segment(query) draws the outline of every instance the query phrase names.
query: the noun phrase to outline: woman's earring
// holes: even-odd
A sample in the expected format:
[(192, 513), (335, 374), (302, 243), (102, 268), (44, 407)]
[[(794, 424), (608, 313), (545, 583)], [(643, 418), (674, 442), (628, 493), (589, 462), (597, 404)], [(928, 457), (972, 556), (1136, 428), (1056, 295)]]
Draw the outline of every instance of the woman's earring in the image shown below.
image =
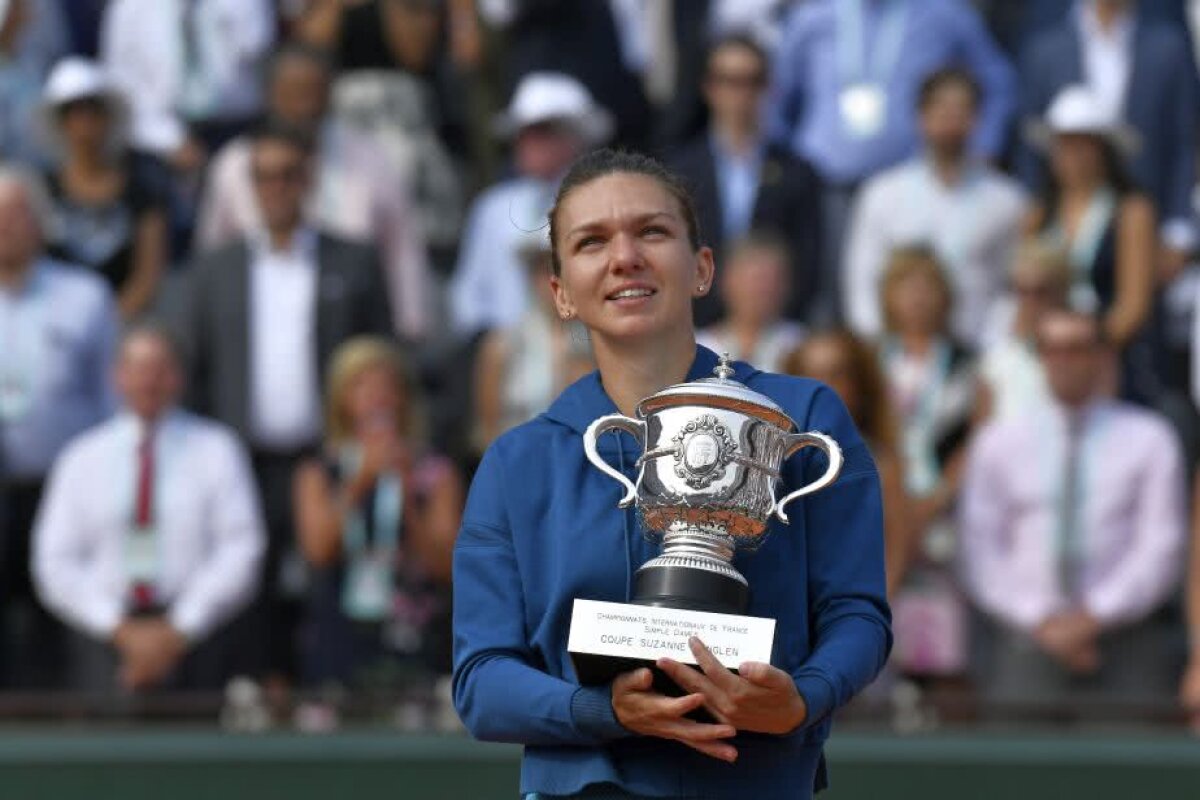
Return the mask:
[(567, 321), (571, 320), (575, 313), (571, 310), (567, 310), (561, 314), (562, 321)]

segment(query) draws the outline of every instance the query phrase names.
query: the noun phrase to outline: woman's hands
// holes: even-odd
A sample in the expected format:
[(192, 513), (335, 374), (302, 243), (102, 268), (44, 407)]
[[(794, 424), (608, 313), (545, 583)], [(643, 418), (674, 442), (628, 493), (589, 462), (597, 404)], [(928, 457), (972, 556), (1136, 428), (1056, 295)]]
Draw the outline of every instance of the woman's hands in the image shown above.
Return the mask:
[(619, 675), (612, 683), (612, 705), (618, 721), (627, 729), (638, 734), (678, 741), (704, 754), (732, 763), (737, 759), (737, 749), (722, 740), (735, 736), (737, 731), (732, 724), (707, 724), (684, 718), (686, 714), (706, 704), (704, 694), (696, 693), (677, 698), (667, 697), (652, 690), (653, 675), (649, 669), (643, 668)]
[[(678, 741), (704, 754), (732, 763), (737, 757), (736, 747), (722, 740), (733, 738), (739, 730), (780, 735), (793, 731), (807, 719), (807, 708), (790, 675), (768, 664), (750, 661), (739, 666), (739, 674), (734, 674), (724, 667), (698, 638), (691, 637), (689, 645), (702, 671), (668, 658), (659, 659), (656, 666), (690, 694), (677, 698), (667, 697), (652, 690), (653, 675), (649, 669), (641, 669), (619, 675), (612, 684), (612, 704), (618, 720), (624, 727), (635, 733)], [(686, 719), (685, 715), (701, 707), (705, 708), (718, 720), (716, 725)]]
[(789, 674), (766, 663), (750, 662), (739, 665), (739, 675), (727, 670), (697, 637), (692, 637), (688, 643), (701, 671), (668, 658), (658, 659), (657, 666), (693, 697), (700, 696), (702, 705), (720, 722), (739, 730), (779, 735), (791, 732), (803, 723), (808, 715), (806, 705)]

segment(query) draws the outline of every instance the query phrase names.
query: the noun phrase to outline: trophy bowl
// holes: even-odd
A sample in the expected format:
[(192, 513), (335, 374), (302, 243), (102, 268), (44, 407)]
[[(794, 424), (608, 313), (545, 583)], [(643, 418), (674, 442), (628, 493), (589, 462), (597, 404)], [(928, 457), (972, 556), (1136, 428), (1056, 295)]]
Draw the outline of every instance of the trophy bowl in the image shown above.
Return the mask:
[[(636, 419), (617, 414), (599, 417), (584, 434), (585, 451), (590, 463), (626, 487), (620, 506), (636, 505), (648, 534), (661, 542), (662, 554), (643, 565), (635, 576), (634, 603), (740, 615), (748, 604), (748, 582), (731, 564), (736, 550), (754, 550), (761, 543), (772, 515), (788, 523), (785, 508), (793, 499), (821, 490), (837, 479), (844, 458), (835, 440), (817, 432), (798, 432), (795, 422), (771, 399), (732, 379), (733, 372), (726, 354), (714, 371), (716, 377), (674, 385), (638, 403)], [(777, 500), (775, 493), (783, 461), (807, 446), (825, 451), (829, 464), (821, 477)], [(636, 483), (601, 459), (595, 445), (599, 436), (612, 429), (630, 432), (643, 446)]]

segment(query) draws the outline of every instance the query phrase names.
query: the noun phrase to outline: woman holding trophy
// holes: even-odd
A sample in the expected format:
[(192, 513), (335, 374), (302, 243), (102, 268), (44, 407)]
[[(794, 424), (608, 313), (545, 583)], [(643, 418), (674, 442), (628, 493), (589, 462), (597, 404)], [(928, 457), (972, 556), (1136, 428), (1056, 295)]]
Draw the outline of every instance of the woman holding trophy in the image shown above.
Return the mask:
[[(475, 477), (456, 546), (454, 569), (455, 704), (476, 738), (525, 744), (520, 790), (525, 798), (806, 798), (824, 785), (822, 746), (831, 729), (831, 714), (876, 676), (891, 644), (884, 576), (881, 497), (876, 467), (844, 407), (831, 390), (814, 381), (759, 372), (745, 363), (728, 364), (695, 343), (691, 301), (711, 290), (715, 269), (711, 250), (701, 245), (691, 201), (674, 177), (646, 156), (603, 150), (582, 157), (566, 175), (549, 216), (555, 305), (562, 320), (577, 319), (589, 330), (598, 369), (567, 388), (545, 414), (502, 435), (487, 451)], [(567, 642), (574, 599), (640, 603), (646, 567), (668, 555), (666, 534), (662, 557), (640, 531), (658, 519), (648, 504), (620, 509), (611, 476), (627, 485), (626, 507), (636, 487), (649, 474), (679, 477), (722, 511), (709, 514), (733, 533), (771, 531), (753, 545), (759, 551), (725, 570), (748, 586), (745, 613), (776, 621), (770, 660), (723, 664), (699, 637), (687, 641), (688, 652), (621, 673), (601, 685), (581, 685)], [(738, 430), (723, 417), (674, 447), (654, 447), (628, 434), (658, 428), (626, 418), (648, 414), (647, 398), (665, 396), (685, 381), (783, 425), (792, 422), (821, 434), (780, 434), (757, 418)], [(792, 493), (777, 505), (770, 491), (739, 498), (735, 512), (721, 493), (746, 482), (742, 471), (760, 473)], [(714, 522), (685, 549), (736, 538)], [(786, 455), (820, 439), (842, 455), (810, 453), (785, 460)], [(785, 501), (829, 484), (840, 468), (836, 483), (782, 512)], [(595, 422), (627, 432), (597, 442)], [(757, 503), (780, 519), (745, 511)], [(734, 547), (713, 547), (730, 561)]]

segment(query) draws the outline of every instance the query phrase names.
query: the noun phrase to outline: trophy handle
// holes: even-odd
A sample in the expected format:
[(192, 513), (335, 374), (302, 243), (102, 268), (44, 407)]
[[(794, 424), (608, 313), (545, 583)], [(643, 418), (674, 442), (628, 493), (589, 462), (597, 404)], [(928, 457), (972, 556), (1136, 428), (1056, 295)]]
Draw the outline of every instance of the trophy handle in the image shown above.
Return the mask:
[(844, 460), (841, 448), (830, 436), (816, 432), (787, 434), (788, 448), (784, 457), (789, 457), (805, 447), (816, 447), (826, 453), (829, 464), (824, 474), (818, 479), (793, 491), (777, 502), (773, 510), (778, 519), (786, 524), (790, 522), (784, 510), (785, 506), (796, 498), (818, 491), (828, 486), (838, 477)]
[(623, 430), (633, 435), (645, 448), (645, 423), (619, 414), (614, 414), (599, 417), (589, 425), (583, 437), (586, 456), (591, 463), (604, 473), (621, 483), (626, 488), (626, 493), (619, 502), (619, 507), (626, 508), (636, 500), (637, 486), (623, 474), (608, 464), (599, 454), (596, 448), (598, 436), (610, 430)]

